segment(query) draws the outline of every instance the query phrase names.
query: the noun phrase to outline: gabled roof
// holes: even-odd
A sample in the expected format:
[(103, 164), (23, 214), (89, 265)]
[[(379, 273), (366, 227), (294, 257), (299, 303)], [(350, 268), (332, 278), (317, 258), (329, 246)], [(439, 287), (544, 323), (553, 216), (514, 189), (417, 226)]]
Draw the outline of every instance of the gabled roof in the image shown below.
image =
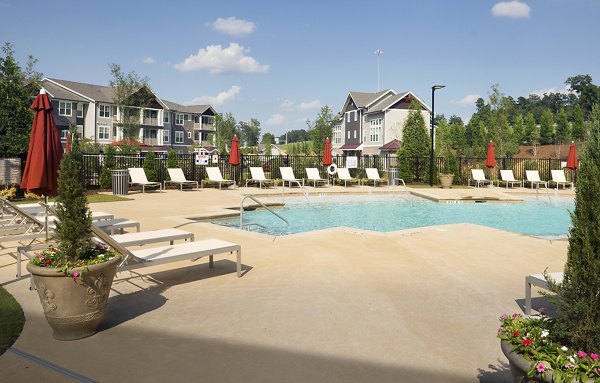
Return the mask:
[(391, 94), (395, 94), (394, 90), (389, 89), (375, 93), (371, 93), (357, 92), (351, 91), (348, 96), (351, 97), (355, 104), (359, 108), (365, 108), (375, 101), (380, 99), (383, 96), (391, 92)]
[(397, 139), (393, 139), (393, 140), (385, 144), (381, 147), (378, 149), (382, 150), (386, 150), (395, 151), (399, 149), (401, 145), (400, 141)]
[(431, 112), (430, 107), (410, 91), (409, 90), (408, 92), (404, 92), (384, 99), (379, 102), (368, 109), (367, 113), (385, 112), (387, 110), (392, 107), (397, 103), (407, 97), (413, 98), (418, 100), (419, 102), (427, 111)]
[(184, 105), (173, 102), (167, 100), (163, 100), (163, 101), (167, 107), (167, 109), (179, 112), (195, 114), (207, 114), (208, 111), (212, 112), (212, 115), (216, 115), (218, 113), (209, 105)]

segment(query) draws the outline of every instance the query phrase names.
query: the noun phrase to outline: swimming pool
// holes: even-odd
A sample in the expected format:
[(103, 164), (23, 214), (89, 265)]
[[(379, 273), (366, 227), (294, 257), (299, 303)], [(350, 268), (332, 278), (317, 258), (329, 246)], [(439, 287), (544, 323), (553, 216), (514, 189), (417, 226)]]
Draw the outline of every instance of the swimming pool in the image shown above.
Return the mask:
[[(412, 196), (374, 196), (334, 196), (312, 197), (308, 201), (300, 197), (286, 198), (285, 206), (275, 210), (290, 222), (289, 227), (268, 211), (261, 209), (244, 212), (244, 223), (257, 223), (266, 227), (253, 226), (249, 229), (273, 235), (284, 235), (341, 226), (383, 232), (419, 227), (457, 223), (472, 223), (532, 236), (555, 238), (565, 238), (571, 221), (569, 212), (574, 210), (574, 198), (554, 197), (541, 199), (527, 198), (521, 203), (503, 203), (499, 202), (477, 203), (439, 203)], [(239, 228), (239, 218), (215, 221), (214, 223)]]

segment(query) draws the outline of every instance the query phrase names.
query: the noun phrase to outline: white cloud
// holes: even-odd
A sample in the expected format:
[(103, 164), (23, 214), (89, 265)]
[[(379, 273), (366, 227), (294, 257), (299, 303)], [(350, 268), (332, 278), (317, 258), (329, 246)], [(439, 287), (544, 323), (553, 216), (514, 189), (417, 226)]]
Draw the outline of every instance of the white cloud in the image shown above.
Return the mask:
[(471, 106), (475, 105), (476, 102), (481, 96), (477, 94), (469, 94), (471, 95), (466, 95), (466, 96), (459, 100), (451, 100), (450, 102), (451, 104), (460, 106), (464, 107)]
[(500, 17), (523, 18), (529, 18), (531, 9), (529, 5), (516, 0), (506, 1), (500, 2), (496, 4), (492, 7), (492, 15)]
[(310, 101), (302, 102), (298, 103), (292, 100), (286, 99), (280, 105), (281, 109), (288, 111), (301, 110), (299, 111), (317, 109), (321, 108), (321, 103), (318, 99)]
[(267, 120), (265, 124), (268, 125), (279, 125), (283, 123), (286, 119), (286, 118), (284, 115), (280, 114), (274, 114)]
[(213, 106), (217, 106), (222, 105), (234, 99), (236, 95), (240, 93), (241, 87), (236, 85), (234, 85), (229, 89), (225, 91), (218, 93), (217, 96), (200, 96), (193, 99), (189, 104), (193, 104), (195, 105), (199, 104), (203, 105), (207, 104)]
[(150, 57), (145, 57), (147, 58), (142, 59), (142, 62), (145, 64), (154, 64), (156, 62), (154, 58)]
[(233, 36), (238, 37), (242, 37), (249, 34), (253, 33), (255, 29), (255, 23), (241, 19), (237, 19), (236, 17), (229, 17), (225, 19), (221, 18), (217, 18), (217, 20), (210, 24), (214, 29), (222, 33)]
[(196, 55), (191, 55), (182, 62), (173, 66), (180, 71), (208, 70), (210, 74), (247, 73), (268, 73), (269, 69), (269, 65), (262, 65), (254, 58), (244, 55), (250, 51), (237, 43), (230, 43), (229, 47), (224, 48), (220, 45), (210, 45), (205, 48), (201, 48)]
[(572, 93), (571, 89), (570, 91), (568, 84), (562, 89), (557, 89), (556, 87), (546, 88), (530, 92), (530, 96), (534, 94), (540, 97), (542, 97), (546, 94), (554, 93), (567, 94), (567, 95)]

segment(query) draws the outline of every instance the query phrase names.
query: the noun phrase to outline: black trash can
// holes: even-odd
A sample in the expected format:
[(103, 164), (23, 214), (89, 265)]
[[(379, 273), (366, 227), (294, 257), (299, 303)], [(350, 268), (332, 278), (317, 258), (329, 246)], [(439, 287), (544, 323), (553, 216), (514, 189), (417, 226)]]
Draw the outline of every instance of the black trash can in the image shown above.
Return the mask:
[(112, 170), (112, 189), (113, 195), (128, 195), (129, 178), (129, 174), (128, 170)]

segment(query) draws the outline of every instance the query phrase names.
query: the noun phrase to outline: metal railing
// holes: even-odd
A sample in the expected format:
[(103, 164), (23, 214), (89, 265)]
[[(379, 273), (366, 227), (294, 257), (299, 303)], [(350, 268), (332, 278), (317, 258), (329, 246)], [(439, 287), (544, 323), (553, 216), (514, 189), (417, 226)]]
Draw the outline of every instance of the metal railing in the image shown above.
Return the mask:
[(289, 226), (289, 221), (265, 205), (252, 195), (244, 195), (244, 198), (242, 198), (240, 206), (240, 229), (251, 226), (258, 226), (264, 228), (266, 227), (262, 224), (256, 223), (248, 223), (244, 224), (243, 220), (244, 208), (244, 203), (247, 198), (249, 198), (274, 215), (284, 222)]

